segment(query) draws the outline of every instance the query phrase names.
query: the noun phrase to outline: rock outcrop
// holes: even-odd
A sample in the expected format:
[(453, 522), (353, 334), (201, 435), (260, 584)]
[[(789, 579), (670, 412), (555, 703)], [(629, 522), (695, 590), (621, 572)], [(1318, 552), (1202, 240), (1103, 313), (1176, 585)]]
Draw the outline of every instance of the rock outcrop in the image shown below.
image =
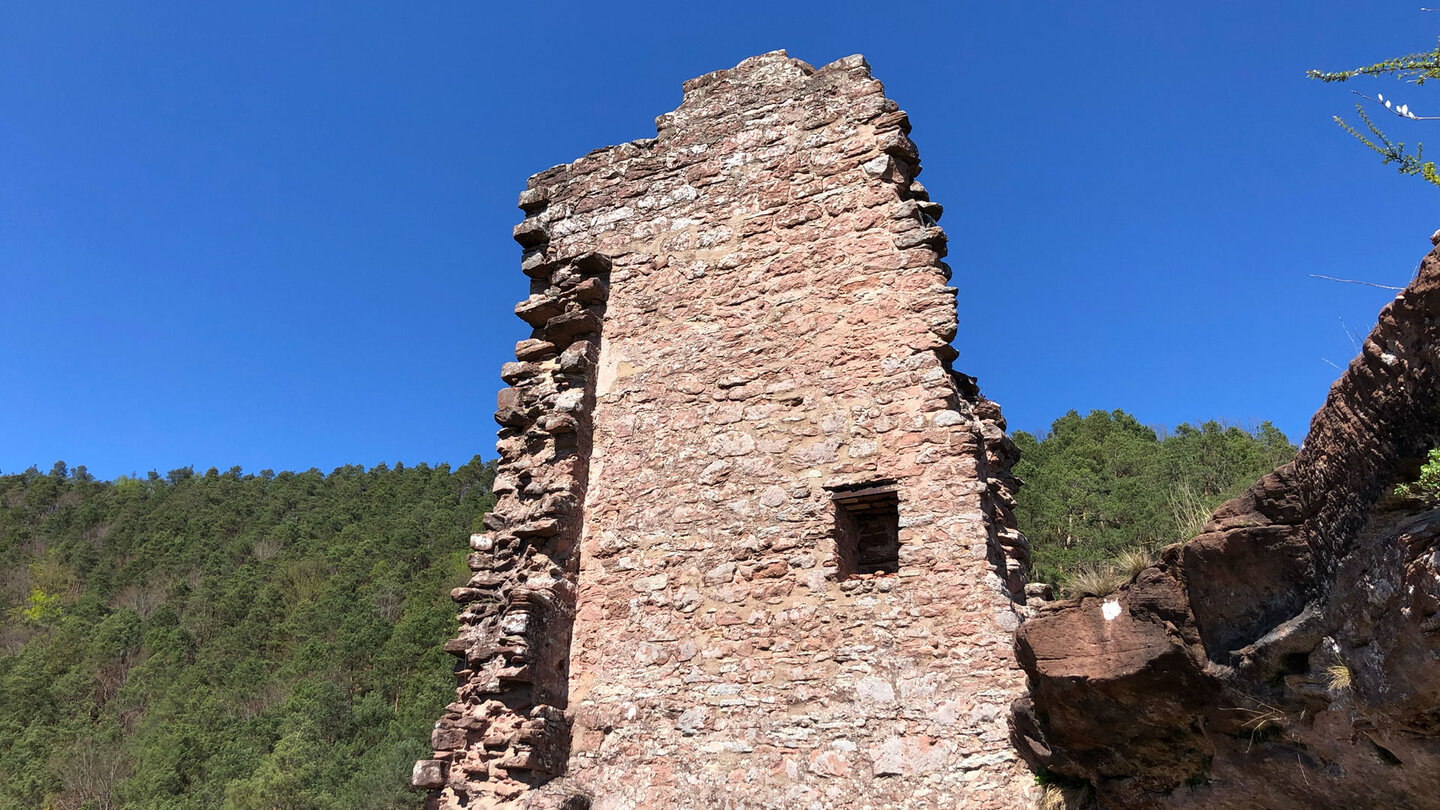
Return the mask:
[(1030, 695), (1014, 705), (1013, 740), (1024, 757), (1058, 781), (1086, 787), (1100, 807), (1307, 810), (1314, 808), (1440, 808), (1440, 514), (1390, 497), (1397, 483), (1412, 480), (1425, 453), (1440, 444), (1440, 253), (1427, 255), (1415, 280), (1383, 310), (1361, 353), (1332, 389), (1297, 457), (1215, 512), (1201, 536), (1165, 550), (1162, 559), (1111, 596), (1050, 605), (1020, 628), (1016, 652), (1029, 677)]

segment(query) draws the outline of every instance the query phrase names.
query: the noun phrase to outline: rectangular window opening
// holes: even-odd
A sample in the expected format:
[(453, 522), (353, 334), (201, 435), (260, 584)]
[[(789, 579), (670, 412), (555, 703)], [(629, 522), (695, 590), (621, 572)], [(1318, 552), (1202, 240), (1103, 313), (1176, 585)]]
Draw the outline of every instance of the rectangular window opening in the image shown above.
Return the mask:
[(897, 488), (888, 481), (832, 489), (835, 508), (835, 536), (839, 579), (844, 580), (855, 576), (898, 573), (899, 561), (899, 504)]

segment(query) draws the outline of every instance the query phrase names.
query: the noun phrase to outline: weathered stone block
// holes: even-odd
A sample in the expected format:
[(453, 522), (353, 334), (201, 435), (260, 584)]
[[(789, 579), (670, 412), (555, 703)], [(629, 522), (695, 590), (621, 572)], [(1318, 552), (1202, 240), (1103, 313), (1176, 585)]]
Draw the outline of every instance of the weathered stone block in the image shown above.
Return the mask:
[(430, 759), (417, 761), (412, 770), (411, 784), (414, 788), (425, 790), (438, 790), (446, 784), (445, 763), (439, 760)]
[(523, 247), (528, 248), (539, 246), (548, 240), (548, 235), (544, 226), (537, 218), (529, 218), (514, 227), (513, 234), (514, 239)]
[(517, 343), (515, 351), (517, 360), (524, 361), (542, 360), (554, 356), (557, 350), (554, 344), (547, 341), (535, 339), (527, 339)]
[(515, 314), (533, 327), (539, 328), (549, 320), (565, 312), (566, 308), (565, 301), (561, 298), (536, 294), (531, 296), (524, 301), (518, 303), (515, 308)]
[(599, 332), (601, 325), (600, 316), (589, 310), (579, 310), (558, 315), (545, 322), (541, 330), (544, 339), (559, 347), (567, 346), (580, 336)]

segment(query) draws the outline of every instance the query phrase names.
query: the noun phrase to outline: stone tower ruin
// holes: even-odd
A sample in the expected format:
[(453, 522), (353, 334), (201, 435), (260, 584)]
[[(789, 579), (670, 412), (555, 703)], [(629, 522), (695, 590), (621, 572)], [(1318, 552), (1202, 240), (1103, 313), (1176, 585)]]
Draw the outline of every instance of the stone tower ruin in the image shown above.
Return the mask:
[(938, 205), (915, 178), (921, 168), (908, 121), (858, 55), (816, 69), (776, 51), (685, 83), (681, 107), (657, 119), (658, 137), (599, 150), (533, 176), (519, 201), (526, 218), (515, 229), (532, 293), (515, 311), (534, 330), (500, 372), (498, 504), (471, 542), (473, 578), (451, 595), (463, 606), (462, 631), (446, 648), (458, 657), (459, 692), (433, 733), (434, 758), (417, 763), (413, 780), (436, 808), (1017, 808), (1034, 783), (1007, 744), (1007, 708), (1026, 686), (1011, 649), (1022, 611), (1026, 545), (1012, 519), (1015, 453), (997, 405), (980, 396), (974, 380), (952, 369), (957, 317)]

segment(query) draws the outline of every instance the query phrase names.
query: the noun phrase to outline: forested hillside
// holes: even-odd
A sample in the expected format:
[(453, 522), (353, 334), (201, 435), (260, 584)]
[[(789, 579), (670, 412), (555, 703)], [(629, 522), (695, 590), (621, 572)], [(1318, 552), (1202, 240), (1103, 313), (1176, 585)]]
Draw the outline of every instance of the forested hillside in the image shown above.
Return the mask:
[(462, 467), (344, 467), (329, 473), (174, 472), (106, 483), (58, 463), (51, 472), (0, 476), (0, 808), (148, 808), (170, 810), (416, 807), (420, 798), (406, 789), (411, 763), (428, 754), (428, 732), (453, 693), (453, 660), (440, 646), (454, 631), (456, 612), (446, 593), (467, 578), (465, 538), (491, 503), (491, 470), (477, 459)]
[(1087, 585), (1104, 589), (1123, 571), (1150, 559), (1160, 546), (1193, 537), (1213, 509), (1294, 456), (1298, 449), (1268, 421), (1249, 431), (1211, 421), (1198, 426), (1183, 424), (1164, 436), (1124, 412), (1093, 411), (1083, 418), (1073, 411), (1055, 421), (1043, 439), (1021, 431), (1012, 436), (1023, 456), (1013, 470), (1026, 482), (1018, 496), (1017, 520), (1032, 544), (1033, 580), (1052, 582), (1071, 592), (1085, 591)]

